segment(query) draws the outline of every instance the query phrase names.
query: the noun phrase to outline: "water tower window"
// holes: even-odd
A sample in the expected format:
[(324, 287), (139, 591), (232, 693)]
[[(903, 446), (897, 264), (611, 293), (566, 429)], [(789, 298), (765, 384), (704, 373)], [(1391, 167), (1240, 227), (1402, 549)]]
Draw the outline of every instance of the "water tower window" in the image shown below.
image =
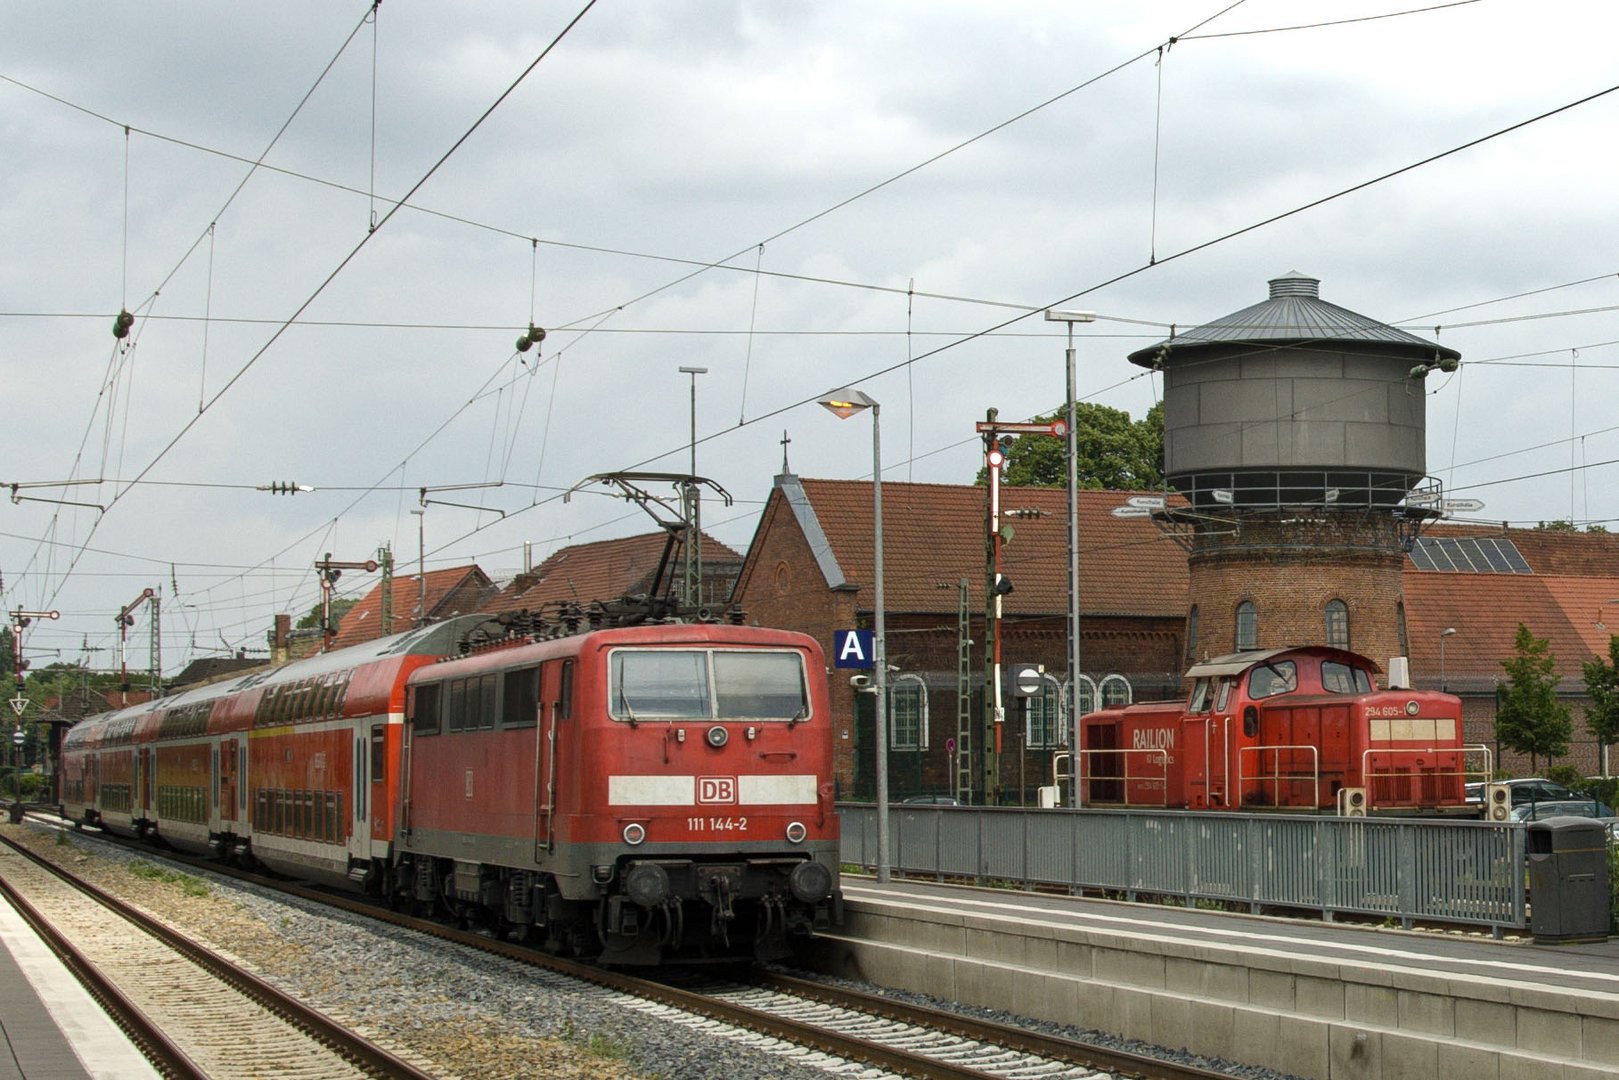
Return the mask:
[(1325, 606), (1325, 639), (1327, 645), (1346, 649), (1350, 647), (1349, 609), (1342, 600), (1333, 599)]
[(1237, 605), (1235, 627), (1235, 648), (1240, 651), (1256, 649), (1257, 645), (1257, 610), (1254, 604), (1248, 601), (1243, 601)]
[(1192, 605), (1189, 612), (1187, 625), (1186, 656), (1188, 661), (1195, 660), (1197, 653), (1197, 643), (1199, 624), (1199, 610), (1197, 605)]

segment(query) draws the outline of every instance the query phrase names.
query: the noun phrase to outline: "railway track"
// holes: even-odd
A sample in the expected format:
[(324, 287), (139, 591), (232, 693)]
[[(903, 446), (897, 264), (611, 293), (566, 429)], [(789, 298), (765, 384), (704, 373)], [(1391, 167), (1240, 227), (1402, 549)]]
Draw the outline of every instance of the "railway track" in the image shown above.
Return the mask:
[(428, 1080), (430, 1075), (283, 993), (215, 953), (5, 837), (0, 837), (0, 890), (164, 1075), (181, 1078), (277, 1076), (311, 1080), (381, 1077)]
[(646, 978), (537, 952), (533, 948), (388, 910), (365, 900), (276, 880), (180, 854), (164, 853), (164, 859), (254, 884), (593, 984), (606, 992), (622, 995), (628, 1007), (660, 1010), (674, 1022), (716, 1022), (824, 1055), (821, 1066), (830, 1072), (870, 1077), (873, 1072), (938, 1080), (1098, 1080), (1117, 1076), (1152, 1080), (1215, 1080), (1228, 1074), (1122, 1052), (946, 1011), (909, 1005), (885, 997), (757, 970), (725, 969), (722, 977), (703, 972), (682, 979)]

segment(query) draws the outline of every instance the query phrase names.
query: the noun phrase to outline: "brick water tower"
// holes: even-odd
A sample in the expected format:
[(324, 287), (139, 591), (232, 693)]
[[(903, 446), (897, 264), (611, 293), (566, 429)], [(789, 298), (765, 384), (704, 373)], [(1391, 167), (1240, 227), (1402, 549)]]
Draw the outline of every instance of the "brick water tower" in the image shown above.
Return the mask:
[(1406, 655), (1402, 582), (1403, 555), (1420, 526), (1438, 510), (1438, 485), (1426, 476), (1424, 376), (1433, 369), (1454, 370), (1461, 354), (1319, 299), (1319, 281), (1295, 272), (1269, 282), (1269, 299), (1130, 355), (1130, 362), (1164, 372), (1166, 477), (1189, 505), (1157, 515), (1189, 552), (1187, 660), (1247, 649), (1299, 644), (1334, 644), (1366, 654), (1386, 667), (1389, 657)]

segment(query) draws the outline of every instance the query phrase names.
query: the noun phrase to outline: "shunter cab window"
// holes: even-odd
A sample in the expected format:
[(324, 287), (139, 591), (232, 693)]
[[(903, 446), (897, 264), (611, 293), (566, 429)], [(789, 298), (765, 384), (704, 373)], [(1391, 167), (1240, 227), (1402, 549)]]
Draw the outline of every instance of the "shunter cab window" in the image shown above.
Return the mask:
[(1251, 698), (1259, 699), (1291, 692), (1297, 688), (1297, 677), (1296, 666), (1293, 661), (1283, 661), (1279, 663), (1268, 663), (1253, 669), (1249, 676), (1248, 694)]
[(1231, 691), (1235, 681), (1228, 677), (1222, 677), (1218, 683), (1216, 698), (1214, 708), (1216, 712), (1223, 713), (1229, 708)]
[(610, 664), (610, 715), (619, 720), (667, 719), (800, 720), (808, 717), (807, 685), (800, 654), (789, 651), (733, 650), (619, 650), (612, 652)]
[(1347, 694), (1370, 693), (1373, 689), (1369, 674), (1363, 669), (1332, 661), (1323, 661), (1321, 668), (1321, 673), (1323, 688), (1326, 692)]
[(1208, 679), (1198, 679), (1194, 684), (1188, 708), (1189, 712), (1195, 714), (1208, 712), (1211, 706), (1210, 684)]

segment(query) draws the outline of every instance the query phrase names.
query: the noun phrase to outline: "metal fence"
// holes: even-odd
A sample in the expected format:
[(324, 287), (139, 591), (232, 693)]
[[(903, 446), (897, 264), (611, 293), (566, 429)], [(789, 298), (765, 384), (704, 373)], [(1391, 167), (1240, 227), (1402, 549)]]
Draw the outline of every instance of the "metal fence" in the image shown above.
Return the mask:
[[(1099, 891), (1129, 899), (1158, 898), (1259, 911), (1275, 908), (1311, 910), (1330, 921), (1338, 914), (1382, 916), (1408, 928), (1419, 922), (1484, 925), (1496, 931), (1527, 926), (1524, 830), (1519, 825), (1472, 821), (1260, 815), (1165, 811), (992, 808), (896, 804), (890, 808), (891, 864), (894, 874), (1015, 887)], [(843, 862), (871, 868), (877, 859), (876, 807), (870, 804), (840, 804)]]

